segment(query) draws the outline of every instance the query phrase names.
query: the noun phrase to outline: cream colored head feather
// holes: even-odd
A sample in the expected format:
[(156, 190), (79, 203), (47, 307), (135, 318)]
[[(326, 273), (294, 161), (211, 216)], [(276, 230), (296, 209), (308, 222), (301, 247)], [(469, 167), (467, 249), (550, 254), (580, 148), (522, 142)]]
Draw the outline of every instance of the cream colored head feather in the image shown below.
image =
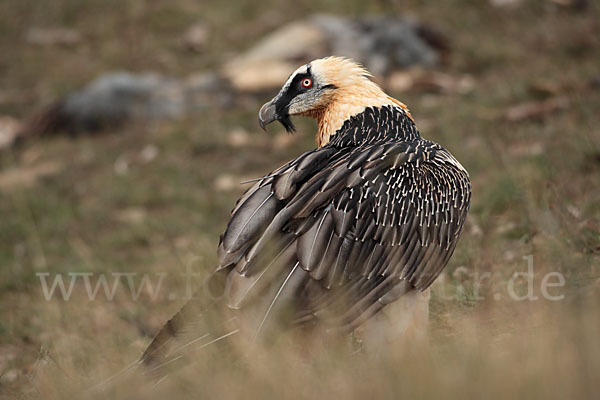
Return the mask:
[(339, 57), (328, 57), (311, 62), (313, 73), (322, 76), (325, 81), (329, 82), (337, 87), (323, 110), (315, 115), (319, 127), (316, 140), (319, 147), (327, 143), (332, 135), (340, 128), (347, 119), (362, 112), (368, 107), (377, 107), (387, 105), (396, 105), (408, 111), (407, 107), (399, 101), (386, 94), (376, 83), (371, 80), (372, 76), (364, 67), (348, 59)]

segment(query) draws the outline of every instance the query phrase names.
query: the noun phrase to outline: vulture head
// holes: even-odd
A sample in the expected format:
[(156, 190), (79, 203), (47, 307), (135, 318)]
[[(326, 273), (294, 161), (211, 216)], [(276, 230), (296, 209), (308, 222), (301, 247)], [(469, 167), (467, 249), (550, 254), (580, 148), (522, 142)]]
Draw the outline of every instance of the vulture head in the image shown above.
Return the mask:
[(277, 95), (273, 99), (262, 106), (259, 112), (259, 124), (263, 129), (270, 123), (277, 120), (283, 125), (288, 132), (293, 132), (295, 129), (290, 117), (294, 115), (308, 116), (317, 120), (318, 126), (316, 141), (319, 147), (325, 145), (347, 119), (362, 112), (368, 107), (378, 107), (386, 105), (396, 105), (409, 112), (404, 104), (384, 93), (380, 87), (370, 79), (372, 75), (359, 64), (348, 59), (339, 57), (329, 57), (315, 60), (300, 67), (292, 73)]

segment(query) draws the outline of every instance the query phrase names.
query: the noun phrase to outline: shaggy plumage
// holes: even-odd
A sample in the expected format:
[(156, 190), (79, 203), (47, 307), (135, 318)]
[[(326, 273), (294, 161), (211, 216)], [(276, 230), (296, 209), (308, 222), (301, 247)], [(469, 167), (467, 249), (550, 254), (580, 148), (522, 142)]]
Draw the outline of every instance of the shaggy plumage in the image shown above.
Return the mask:
[[(235, 334), (254, 340), (274, 327), (289, 327), (309, 324), (331, 334), (350, 333), (387, 305), (408, 294), (426, 290), (445, 267), (454, 250), (462, 230), (470, 203), (471, 189), (468, 174), (458, 161), (439, 144), (422, 139), (405, 105), (385, 94), (362, 67), (346, 59), (332, 57), (313, 61), (293, 73), (275, 98), (261, 108), (259, 118), (262, 126), (278, 119), (287, 129), (293, 129), (290, 115), (314, 116), (318, 125), (316, 140), (318, 148), (307, 152), (258, 180), (237, 203), (218, 247), (219, 264), (207, 284), (208, 289), (166, 325), (144, 353), (143, 359), (147, 364), (159, 367), (176, 359), (191, 346), (202, 346)], [(191, 320), (197, 321), (203, 329), (191, 328)]]

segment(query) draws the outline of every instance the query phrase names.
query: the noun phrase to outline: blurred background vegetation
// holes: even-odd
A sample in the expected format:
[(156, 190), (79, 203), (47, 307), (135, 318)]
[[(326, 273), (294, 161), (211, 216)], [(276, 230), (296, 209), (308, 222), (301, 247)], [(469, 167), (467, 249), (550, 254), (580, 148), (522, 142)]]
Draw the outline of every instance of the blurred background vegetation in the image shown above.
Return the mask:
[[(449, 149), (470, 172), (473, 184), (473, 203), (467, 226), (454, 256), (433, 289), (429, 346), (397, 346), (377, 359), (359, 362), (347, 355), (322, 355), (297, 363), (277, 353), (262, 355), (257, 365), (230, 366), (214, 356), (165, 389), (176, 396), (263, 397), (437, 397), (465, 398), (523, 396), (562, 398), (595, 397), (600, 373), (600, 68), (600, 6), (596, 1), (542, 0), (463, 0), (424, 2), (410, 0), (350, 1), (223, 1), (59, 0), (3, 0), (0, 4), (0, 116), (21, 122), (108, 71), (152, 72), (180, 80), (200, 71), (216, 71), (276, 28), (318, 12), (354, 17), (370, 14), (410, 16), (439, 30), (449, 45), (448, 55), (438, 66), (398, 71), (396, 80), (427, 83), (389, 86), (391, 93), (409, 106), (423, 135)], [(95, 384), (136, 359), (157, 329), (182, 305), (186, 265), (206, 275), (215, 264), (217, 244), (233, 205), (246, 186), (237, 183), (263, 175), (313, 145), (314, 122), (298, 120), (299, 133), (288, 137), (279, 126), (264, 134), (257, 125), (257, 110), (276, 90), (251, 93), (231, 92), (234, 99), (220, 106), (201, 108), (178, 119), (139, 121), (92, 133), (40, 135), (0, 151), (0, 398), (62, 398)], [(94, 272), (170, 273), (156, 299), (144, 291), (136, 302), (126, 290), (118, 290), (113, 301), (88, 300), (82, 281), (76, 284), (70, 301), (44, 299), (37, 273)], [(528, 255), (533, 255), (535, 301), (516, 301), (508, 297), (507, 284), (514, 272), (527, 272)], [(543, 299), (539, 284), (546, 273), (557, 271), (565, 276), (565, 286), (549, 289), (552, 295), (565, 295), (561, 302)], [(185, 43), (185, 33), (199, 23), (204, 32), (198, 48)], [(50, 27), (64, 30), (58, 44), (48, 41)], [(131, 397), (133, 386), (114, 389), (113, 396)], [(527, 282), (520, 279), (517, 292), (526, 293)], [(479, 286), (477, 275), (491, 273)]]

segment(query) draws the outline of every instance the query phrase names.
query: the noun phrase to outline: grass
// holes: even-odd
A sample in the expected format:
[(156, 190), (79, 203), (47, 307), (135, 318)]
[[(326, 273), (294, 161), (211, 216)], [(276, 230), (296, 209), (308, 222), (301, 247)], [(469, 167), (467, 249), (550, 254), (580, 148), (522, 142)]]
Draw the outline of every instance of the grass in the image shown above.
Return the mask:
[[(600, 357), (597, 333), (600, 328), (600, 189), (596, 183), (600, 170), (600, 90), (582, 88), (599, 75), (597, 56), (600, 49), (600, 7), (592, 2), (583, 14), (550, 7), (549, 2), (524, 3), (513, 9), (498, 9), (485, 2), (467, 0), (429, 4), (415, 1), (345, 2), (255, 2), (240, 0), (232, 8), (215, 1), (178, 0), (169, 2), (55, 0), (52, 5), (29, 0), (0, 2), (0, 92), (23, 95), (1, 97), (0, 114), (23, 116), (109, 70), (156, 71), (178, 77), (217, 66), (279, 24), (319, 11), (361, 16), (365, 12), (407, 13), (442, 28), (452, 41), (451, 62), (439, 70), (456, 77), (468, 73), (476, 82), (470, 93), (393, 93), (409, 105), (425, 136), (448, 147), (472, 175), (473, 205), (464, 235), (442, 278), (434, 285), (428, 344), (396, 344), (378, 358), (320, 349), (307, 356), (277, 345), (258, 357), (231, 364), (208, 350), (200, 363), (148, 397), (161, 397), (163, 390), (173, 397), (347, 397), (474, 398), (485, 397), (594, 398)], [(207, 274), (215, 264), (217, 240), (243, 187), (221, 188), (215, 183), (226, 178), (236, 181), (259, 176), (312, 146), (313, 123), (299, 120), (299, 133), (289, 146), (279, 147), (256, 126), (256, 113), (265, 98), (251, 98), (229, 109), (201, 112), (183, 121), (130, 126), (93, 136), (43, 138), (26, 144), (22, 149), (0, 153), (0, 175), (51, 165), (51, 172), (28, 183), (24, 178), (0, 189), (0, 398), (65, 398), (109, 376), (138, 357), (151, 336), (181, 305), (186, 283), (181, 274), (189, 264), (198, 274)], [(83, 283), (75, 284), (71, 300), (44, 300), (37, 272), (150, 273), (169, 272), (156, 299), (144, 291), (135, 302), (125, 290), (117, 292), (113, 301), (87, 301)], [(551, 83), (570, 99), (567, 108), (536, 121), (508, 122), (501, 115), (513, 104), (544, 98), (534, 86)], [(29, 26), (67, 26), (81, 31), (83, 42), (75, 48), (39, 48), (24, 43), (25, 32)], [(212, 39), (202, 54), (187, 53), (177, 40), (190, 23), (200, 20), (209, 24)], [(526, 272), (528, 255), (534, 259), (534, 301), (513, 301), (507, 295), (513, 273)], [(552, 295), (565, 295), (561, 302), (542, 299), (541, 282), (546, 273), (557, 271), (565, 276), (565, 287), (548, 289)], [(128, 383), (115, 387), (111, 397), (143, 396), (146, 389)], [(241, 127), (252, 137), (242, 149), (231, 144), (227, 134)], [(526, 295), (528, 281), (514, 280), (516, 294)], [(157, 151), (150, 161), (142, 156), (148, 145)]]

